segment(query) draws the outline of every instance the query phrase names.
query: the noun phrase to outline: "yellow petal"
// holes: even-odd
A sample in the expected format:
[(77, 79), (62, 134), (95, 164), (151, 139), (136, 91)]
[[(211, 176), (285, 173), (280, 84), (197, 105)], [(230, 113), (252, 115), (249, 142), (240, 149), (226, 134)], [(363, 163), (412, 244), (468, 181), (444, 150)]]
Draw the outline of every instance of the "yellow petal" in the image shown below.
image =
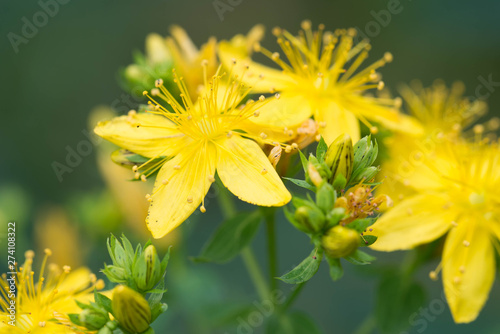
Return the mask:
[(175, 155), (180, 148), (186, 143), (186, 136), (177, 130), (175, 125), (165, 117), (146, 113), (139, 113), (134, 115), (129, 115), (117, 117), (109, 121), (100, 122), (94, 130), (95, 133), (105, 139), (121, 147), (146, 157), (167, 156)]
[(467, 323), (475, 320), (487, 300), (489, 292), (494, 281), (496, 268), (494, 251), (489, 232), (487, 228), (474, 221), (478, 217), (471, 217), (471, 219), (465, 218), (459, 221), (457, 227), (450, 231), (445, 244), (443, 255), (443, 283), (447, 300), (454, 319), (456, 323)]
[(249, 203), (262, 206), (280, 206), (284, 205), (290, 201), (291, 195), (286, 188), (266, 156), (261, 149), (254, 141), (243, 138), (237, 135), (234, 135), (229, 139), (222, 140), (217, 143), (218, 151), (218, 157), (217, 172), (225, 186), (240, 199)]
[(332, 143), (336, 138), (342, 134), (349, 134), (351, 137), (354, 144), (360, 139), (360, 132), (359, 123), (355, 115), (342, 107), (338, 103), (331, 101), (325, 103), (319, 104), (315, 114), (315, 119), (319, 122), (324, 122), (325, 127), (320, 127), (320, 132), (328, 145)]
[(211, 184), (210, 180), (215, 174), (215, 164), (217, 156), (216, 150), (213, 144), (208, 143), (194, 146), (186, 147), (175, 157), (164, 165), (159, 172), (155, 182), (152, 198), (146, 223), (154, 238), (161, 238), (184, 222), (197, 208), (202, 201), (209, 189)]
[[(226, 41), (221, 41), (219, 44), (218, 54), (222, 65), (226, 68), (230, 69), (234, 66), (248, 66), (249, 68), (244, 77), (243, 82), (251, 86), (253, 91), (266, 93), (270, 92), (281, 91), (291, 86), (295, 86), (296, 82), (293, 77), (284, 73), (280, 70), (268, 67), (252, 61), (248, 56), (246, 50), (237, 47)], [(236, 60), (236, 65), (234, 65), (234, 60)]]
[(300, 125), (308, 118), (312, 115), (312, 109), (311, 104), (305, 96), (299, 95), (293, 95), (285, 93), (280, 96), (280, 99), (274, 99), (268, 103), (263, 105), (257, 110), (260, 112), (259, 117), (254, 117), (250, 120), (255, 123), (264, 126), (287, 127)]
[(424, 195), (418, 195), (404, 200), (396, 206), (385, 213), (371, 228), (373, 231), (369, 233), (378, 237), (377, 241), (373, 244), (372, 248), (381, 251), (389, 251), (409, 249), (421, 244), (427, 243), (436, 239), (448, 231), (457, 215), (455, 210), (449, 206), (447, 197), (439, 195), (426, 194)]

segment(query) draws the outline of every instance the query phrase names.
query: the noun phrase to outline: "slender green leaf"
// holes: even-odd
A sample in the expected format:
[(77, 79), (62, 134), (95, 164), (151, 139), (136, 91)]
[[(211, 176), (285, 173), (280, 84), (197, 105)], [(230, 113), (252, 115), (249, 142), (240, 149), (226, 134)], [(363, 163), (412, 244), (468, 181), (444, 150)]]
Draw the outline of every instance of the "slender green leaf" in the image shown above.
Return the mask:
[(312, 278), (315, 275), (319, 268), (323, 255), (320, 251), (315, 249), (312, 253), (297, 266), (289, 272), (278, 278), (286, 283), (291, 284), (297, 284), (305, 282)]
[(359, 265), (365, 265), (369, 264), (376, 259), (376, 258), (358, 249), (352, 255), (345, 257), (345, 259), (354, 264)]

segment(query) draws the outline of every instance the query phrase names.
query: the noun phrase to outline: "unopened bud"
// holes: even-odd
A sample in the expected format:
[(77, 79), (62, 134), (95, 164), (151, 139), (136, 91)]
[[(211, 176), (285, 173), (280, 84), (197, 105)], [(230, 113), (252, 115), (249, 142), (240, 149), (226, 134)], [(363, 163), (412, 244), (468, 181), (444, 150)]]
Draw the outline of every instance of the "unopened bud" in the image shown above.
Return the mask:
[(90, 330), (98, 330), (105, 326), (109, 319), (106, 312), (100, 312), (96, 310), (88, 309), (84, 309), (78, 316), (80, 323), (85, 327)]
[(367, 181), (371, 180), (376, 176), (379, 171), (379, 168), (374, 166), (370, 166), (370, 167), (365, 168), (359, 173), (355, 173), (357, 174), (355, 178), (353, 178), (352, 183), (357, 183), (363, 181)]
[(319, 208), (311, 206), (302, 206), (296, 209), (295, 216), (296, 221), (308, 230), (308, 231), (313, 233), (321, 231), (325, 225), (326, 220), (324, 215)]
[(321, 175), (314, 165), (311, 163), (309, 163), (308, 166), (308, 173), (309, 177), (314, 185), (318, 187), (320, 186), (323, 181), (323, 179), (321, 176)]
[(134, 266), (133, 271), (134, 279), (137, 285), (140, 290), (147, 291), (153, 289), (157, 285), (161, 278), (161, 262), (156, 250), (156, 248), (152, 245), (148, 245), (144, 250), (142, 254), (138, 259)]
[(337, 258), (344, 257), (349, 255), (353, 253), (357, 248), (359, 244), (359, 236), (358, 232), (352, 229), (342, 226), (338, 225), (333, 227), (323, 236), (321, 241), (323, 247), (325, 251), (330, 257)]
[(333, 184), (340, 175), (344, 177), (346, 184), (349, 180), (352, 172), (353, 166), (353, 147), (351, 137), (347, 134), (343, 134), (336, 139), (329, 147), (326, 154), (325, 158), (325, 162), (330, 168), (332, 172), (332, 176), (329, 181)]
[(114, 316), (121, 326), (126, 330), (133, 333), (141, 333), (148, 329), (151, 321), (151, 310), (149, 305), (145, 298), (139, 293), (123, 285), (120, 285), (114, 288), (112, 296), (112, 307)]

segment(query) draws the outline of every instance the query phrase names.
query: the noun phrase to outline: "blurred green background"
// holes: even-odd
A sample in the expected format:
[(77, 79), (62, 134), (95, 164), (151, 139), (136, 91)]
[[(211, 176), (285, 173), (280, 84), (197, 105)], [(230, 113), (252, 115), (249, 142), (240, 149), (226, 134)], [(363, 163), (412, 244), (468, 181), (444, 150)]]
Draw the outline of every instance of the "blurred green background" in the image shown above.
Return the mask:
[[(396, 60), (381, 70), (386, 85), (395, 92), (397, 84), (420, 78), (427, 86), (438, 77), (450, 84), (457, 79), (465, 82), (470, 97), (489, 93), (490, 115), (500, 115), (500, 2), (492, 0), (485, 1), (445, 0), (401, 0), (398, 13), (391, 15), (389, 23), (374, 23), (380, 10), (387, 10), (389, 1), (370, 0), (358, 1), (316, 0), (242, 0), (219, 18), (212, 1), (176, 0), (68, 1), (59, 7), (59, 11), (15, 52), (7, 34), (21, 35), (24, 16), (30, 20), (42, 7), (34, 0), (13, 1), (1, 0), (0, 7), (2, 40), (0, 44), (1, 68), (0, 94), (2, 98), (0, 185), (0, 210), (3, 227), (9, 219), (18, 223), (18, 260), (26, 249), (40, 249), (63, 240), (44, 236), (42, 221), (67, 220), (67, 228), (84, 256), (81, 260), (97, 272), (105, 260), (104, 241), (109, 232), (134, 234), (134, 228), (120, 224), (131, 217), (120, 208), (119, 201), (106, 190), (104, 180), (96, 164), (96, 151), (106, 151), (105, 144), (91, 146), (92, 152), (59, 181), (52, 167), (54, 161), (65, 163), (68, 146), (73, 149), (87, 138), (83, 132), (89, 128), (89, 112), (97, 105), (116, 105), (122, 112), (128, 109), (127, 96), (117, 83), (119, 69), (132, 62), (132, 50), (144, 50), (144, 37), (152, 31), (166, 36), (171, 23), (184, 27), (198, 46), (213, 35), (220, 39), (227, 39), (238, 33), (245, 33), (256, 23), (264, 23), (268, 31), (276, 25), (295, 32), (303, 19), (310, 19), (315, 24), (324, 23), (328, 29), (357, 27), (369, 36), (372, 43), (371, 60), (379, 59), (386, 50), (392, 52)], [(169, 269), (169, 310), (162, 326), (171, 333), (204, 333), (199, 325), (211, 317), (205, 305), (221, 301), (239, 302), (256, 297), (239, 259), (224, 266), (183, 263), (185, 257), (197, 255), (201, 247), (221, 219), (216, 202), (208, 204), (208, 215), (195, 217), (182, 227), (182, 243), (174, 240), (174, 251), (184, 255)], [(352, 333), (373, 308), (376, 280), (366, 272), (347, 266), (346, 276), (334, 285), (329, 278), (326, 265), (308, 285), (295, 306), (311, 314), (327, 333)], [(500, 301), (500, 285), (497, 281), (477, 322), (467, 325), (454, 325), (447, 308), (428, 323), (424, 333), (499, 333), (498, 308)], [(307, 238), (280, 219), (278, 227), (281, 273), (302, 260), (311, 250)], [(441, 283), (428, 280), (428, 273), (437, 263), (419, 270), (419, 279), (429, 292), (425, 308), (442, 293)], [(261, 263), (265, 265), (265, 239), (262, 229), (254, 244)], [(403, 254), (378, 254), (378, 266), (400, 261)], [(274, 38), (268, 33), (262, 45), (274, 49)], [(498, 86), (479, 87), (489, 77)], [(408, 333), (415, 333), (422, 327), (413, 327)], [(146, 235), (135, 240), (145, 242)], [(144, 221), (137, 219), (135, 224), (142, 225)], [(236, 333), (229, 330), (214, 333)], [(0, 262), (5, 269), (3, 256)]]

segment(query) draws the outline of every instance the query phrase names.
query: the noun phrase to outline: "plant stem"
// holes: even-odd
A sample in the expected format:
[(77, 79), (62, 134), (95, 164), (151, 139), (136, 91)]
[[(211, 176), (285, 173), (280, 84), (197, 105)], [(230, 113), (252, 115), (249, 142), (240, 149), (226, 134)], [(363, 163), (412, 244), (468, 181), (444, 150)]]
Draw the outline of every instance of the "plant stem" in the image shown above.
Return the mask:
[(266, 283), (263, 275), (258, 264), (251, 248), (247, 247), (241, 251), (241, 255), (248, 272), (249, 272), (250, 276), (258, 294), (260, 299), (264, 300), (270, 297), (269, 289)]
[(354, 334), (368, 334), (372, 333), (376, 326), (376, 324), (375, 317), (372, 315), (368, 315), (362, 322), (355, 331)]
[(271, 291), (277, 289), (277, 283), (276, 277), (278, 276), (277, 249), (276, 244), (275, 219), (275, 208), (262, 208), (262, 212), (266, 223), (268, 253), (269, 269), (269, 279)]
[(286, 312), (295, 301), (296, 299), (299, 295), (307, 282), (304, 282), (297, 285), (292, 293), (287, 299), (283, 305), (280, 311), (284, 313), (285, 312)]
[[(264, 300), (270, 296), (269, 289), (266, 283), (260, 267), (250, 246), (242, 250), (240, 255), (254, 285), (260, 299)], [(220, 190), (218, 199), (223, 213), (226, 219), (233, 217), (237, 212), (235, 205), (229, 192), (225, 189), (220, 180), (216, 180)]]

